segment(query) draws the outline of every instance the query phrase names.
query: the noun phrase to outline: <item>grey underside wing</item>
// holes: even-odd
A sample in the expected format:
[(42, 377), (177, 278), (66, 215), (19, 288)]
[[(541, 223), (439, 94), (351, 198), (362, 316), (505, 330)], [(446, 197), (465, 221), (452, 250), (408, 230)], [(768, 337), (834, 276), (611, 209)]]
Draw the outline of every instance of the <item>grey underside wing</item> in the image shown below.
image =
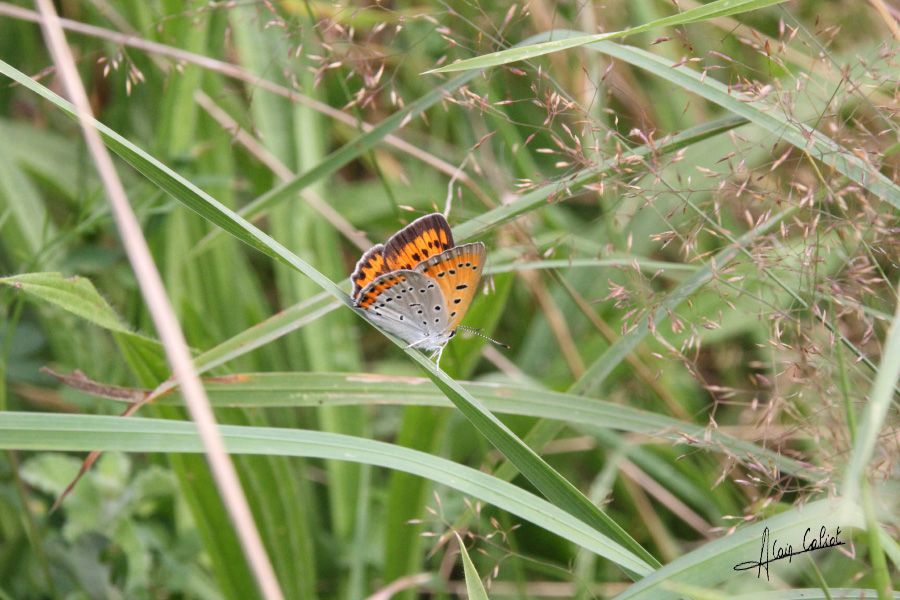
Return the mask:
[[(416, 344), (427, 338), (436, 337), (447, 329), (448, 315), (442, 292), (433, 279), (420, 273), (410, 270), (399, 270), (378, 277), (363, 289), (358, 296), (359, 305), (357, 309), (377, 325), (410, 344)], [(383, 285), (382, 291), (375, 293), (374, 302), (363, 308), (366, 297)]]

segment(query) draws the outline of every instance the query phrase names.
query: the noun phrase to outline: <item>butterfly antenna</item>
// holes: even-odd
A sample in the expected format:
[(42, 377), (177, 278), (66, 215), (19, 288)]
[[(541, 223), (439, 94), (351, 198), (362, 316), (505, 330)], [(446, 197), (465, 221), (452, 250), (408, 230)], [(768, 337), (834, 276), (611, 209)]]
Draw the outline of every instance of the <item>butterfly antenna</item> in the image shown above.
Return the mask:
[(509, 345), (494, 339), (484, 334), (481, 329), (461, 325), (457, 328), (474, 334), (482, 338), (508, 350), (512, 348)]

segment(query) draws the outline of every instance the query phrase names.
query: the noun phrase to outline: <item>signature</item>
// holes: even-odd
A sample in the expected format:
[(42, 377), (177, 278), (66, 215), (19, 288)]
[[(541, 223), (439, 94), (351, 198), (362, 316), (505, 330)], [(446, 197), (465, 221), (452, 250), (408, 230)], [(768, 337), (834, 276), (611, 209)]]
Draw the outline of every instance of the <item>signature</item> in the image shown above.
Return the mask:
[(802, 538), (802, 550), (794, 551), (793, 546), (788, 543), (779, 545), (777, 538), (770, 543), (770, 532), (767, 526), (763, 531), (759, 561), (743, 561), (732, 568), (736, 571), (743, 571), (757, 568), (757, 577), (760, 577), (764, 569), (768, 581), (769, 577), (769, 564), (786, 558), (790, 563), (793, 556), (846, 544), (839, 539), (841, 532), (840, 526), (836, 528), (833, 534), (829, 534), (827, 529), (824, 525), (820, 528), (817, 538), (812, 532), (812, 528), (807, 528)]

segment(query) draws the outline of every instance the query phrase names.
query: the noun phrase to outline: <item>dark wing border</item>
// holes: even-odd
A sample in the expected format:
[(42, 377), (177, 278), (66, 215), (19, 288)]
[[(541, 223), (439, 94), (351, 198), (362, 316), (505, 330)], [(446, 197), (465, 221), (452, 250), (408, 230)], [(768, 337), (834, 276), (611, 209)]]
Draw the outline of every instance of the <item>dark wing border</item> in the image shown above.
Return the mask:
[[(360, 280), (367, 285), (383, 274), (387, 272), (386, 263), (383, 257), (384, 244), (377, 244), (364, 253), (357, 263), (350, 277), (351, 282), (353, 285), (353, 290), (350, 297), (355, 300), (358, 296), (364, 285), (360, 285)], [(373, 258), (376, 256), (382, 257), (382, 261), (381, 268), (370, 278), (365, 272), (365, 268), (373, 266)]]

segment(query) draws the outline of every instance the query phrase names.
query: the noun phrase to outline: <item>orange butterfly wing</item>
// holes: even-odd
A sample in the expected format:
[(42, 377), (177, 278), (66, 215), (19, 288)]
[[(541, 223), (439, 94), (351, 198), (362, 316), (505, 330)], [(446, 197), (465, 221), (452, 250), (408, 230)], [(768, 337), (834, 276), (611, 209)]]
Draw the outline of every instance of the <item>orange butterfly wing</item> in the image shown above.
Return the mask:
[(483, 243), (478, 242), (452, 248), (419, 264), (415, 270), (428, 276), (437, 282), (444, 296), (446, 308), (449, 312), (448, 329), (455, 330), (465, 315), (477, 291), (485, 259), (485, 247)]
[(351, 277), (353, 288), (351, 298), (356, 299), (362, 289), (381, 275), (387, 273), (388, 269), (383, 255), (384, 245), (378, 244), (366, 252), (359, 260)]
[(385, 261), (389, 270), (412, 269), (425, 260), (437, 255), (454, 246), (451, 230), (445, 218), (440, 213), (433, 213), (415, 220), (390, 238), (384, 247), (383, 253)]
[(415, 270), (433, 279), (439, 286), (449, 313), (448, 330), (455, 330), (463, 319), (477, 291), (485, 259), (485, 245), (479, 242), (456, 247), (449, 224), (441, 213), (433, 213), (417, 219), (392, 236), (384, 246), (379, 244), (366, 252), (357, 264), (351, 278), (354, 286), (352, 296), (362, 308), (367, 308), (380, 290), (373, 289), (366, 298), (359, 299), (360, 291), (383, 274), (400, 270)]

